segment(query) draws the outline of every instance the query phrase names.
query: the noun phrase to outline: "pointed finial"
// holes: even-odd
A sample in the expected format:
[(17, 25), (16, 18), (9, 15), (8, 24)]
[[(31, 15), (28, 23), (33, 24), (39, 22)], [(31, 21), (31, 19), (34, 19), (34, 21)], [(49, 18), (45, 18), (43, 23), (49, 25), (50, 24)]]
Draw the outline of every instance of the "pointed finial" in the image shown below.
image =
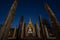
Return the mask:
[(32, 24), (31, 17), (29, 20), (29, 24)]
[(30, 21), (31, 23), (31, 19), (30, 17)]

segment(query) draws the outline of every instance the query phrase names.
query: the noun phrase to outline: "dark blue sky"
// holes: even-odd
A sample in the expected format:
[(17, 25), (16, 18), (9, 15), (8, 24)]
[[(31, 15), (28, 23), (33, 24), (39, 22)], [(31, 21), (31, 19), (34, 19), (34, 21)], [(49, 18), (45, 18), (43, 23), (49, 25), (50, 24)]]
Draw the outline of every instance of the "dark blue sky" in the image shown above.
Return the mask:
[[(12, 23), (12, 26), (19, 25), (19, 21), (22, 15), (23, 17), (24, 15), (24, 20), (27, 24), (29, 20), (30, 17), (32, 20), (33, 24), (35, 24), (37, 19), (38, 19), (38, 17), (41, 13), (43, 19), (44, 18), (48, 19), (49, 18), (47, 13), (44, 7), (44, 3), (47, 2), (55, 14), (60, 24), (60, 1), (58, 0), (18, 0), (18, 5), (16, 10), (14, 19)], [(14, 1), (15, 0), (0, 0), (0, 25), (2, 23), (3, 24), (6, 17), (7, 17), (9, 10), (11, 6)]]

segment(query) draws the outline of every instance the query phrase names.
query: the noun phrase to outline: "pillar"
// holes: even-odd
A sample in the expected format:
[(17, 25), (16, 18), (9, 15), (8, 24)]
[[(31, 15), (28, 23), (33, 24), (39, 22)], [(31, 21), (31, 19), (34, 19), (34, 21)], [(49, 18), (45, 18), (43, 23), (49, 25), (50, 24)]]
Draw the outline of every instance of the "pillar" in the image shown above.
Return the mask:
[(5, 40), (7, 37), (7, 35), (9, 31), (10, 26), (13, 20), (14, 16), (15, 13), (14, 13), (16, 9), (17, 4), (17, 0), (15, 0), (10, 9), (7, 17), (1, 30), (0, 36), (0, 40), (3, 39), (1, 40)]
[(13, 38), (16, 38), (16, 26), (14, 29)]
[(18, 38), (19, 40), (22, 36), (21, 35), (24, 24), (24, 17), (22, 16), (20, 20), (19, 26), (18, 29)]
[(56, 40), (60, 40), (60, 26), (57, 20), (57, 19), (54, 14), (50, 7), (49, 7), (47, 3), (45, 5), (46, 12), (47, 11), (51, 21), (53, 21), (51, 23), (53, 26), (56, 38)]
[(42, 26), (40, 26), (42, 33), (41, 32), (42, 36), (42, 40), (46, 40), (45, 32), (43, 22), (41, 15), (40, 14), (39, 20), (40, 18), (40, 25)]
[(25, 37), (24, 36), (24, 21), (22, 27), (21, 38)]
[(38, 38), (41, 38), (40, 32), (40, 28), (37, 20), (36, 25), (37, 34)]

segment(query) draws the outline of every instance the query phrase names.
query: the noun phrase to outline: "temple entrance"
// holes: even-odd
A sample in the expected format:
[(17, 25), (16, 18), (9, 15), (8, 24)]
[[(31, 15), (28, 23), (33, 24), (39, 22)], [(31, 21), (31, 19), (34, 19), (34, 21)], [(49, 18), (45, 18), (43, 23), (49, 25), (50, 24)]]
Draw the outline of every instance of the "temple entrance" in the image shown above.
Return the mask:
[(28, 31), (28, 37), (33, 37), (33, 29), (30, 27), (29, 26), (27, 33)]

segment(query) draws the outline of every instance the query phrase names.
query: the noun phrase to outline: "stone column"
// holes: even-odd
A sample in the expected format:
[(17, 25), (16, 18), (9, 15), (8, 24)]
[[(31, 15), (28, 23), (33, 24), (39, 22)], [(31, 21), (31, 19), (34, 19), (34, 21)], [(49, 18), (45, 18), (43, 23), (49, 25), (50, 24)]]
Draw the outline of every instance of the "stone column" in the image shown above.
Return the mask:
[(1, 30), (0, 36), (0, 40), (1, 40), (2, 37), (2, 40), (5, 40), (7, 36), (8, 32), (7, 28), (8, 29), (9, 29), (14, 17), (14, 14), (16, 13), (14, 13), (16, 9), (17, 4), (17, 0), (15, 0), (10, 9), (9, 13), (7, 17)]
[(24, 23), (24, 37), (26, 37), (25, 32), (26, 23)]
[(16, 38), (16, 26), (14, 29), (13, 38)]
[(24, 36), (24, 21), (22, 27), (21, 38), (25, 37)]
[(44, 25), (45, 29), (46, 37), (49, 38), (49, 37), (48, 31), (46, 25)]
[(42, 39), (45, 40), (46, 40), (45, 32), (42, 19), (41, 14), (40, 17), (40, 22), (42, 34)]
[(23, 20), (24, 22), (24, 17), (22, 16), (20, 20), (18, 31), (18, 39), (22, 38), (21, 37), (22, 30), (22, 26), (25, 26), (22, 24), (24, 24)]
[(40, 32), (40, 28), (37, 20), (36, 24), (37, 34), (38, 38), (41, 38)]
[(54, 14), (50, 7), (49, 7), (47, 3), (45, 5), (46, 12), (47, 11), (51, 21), (52, 21), (52, 25), (53, 25), (56, 38), (56, 40), (60, 40), (60, 26), (57, 20), (57, 19)]

